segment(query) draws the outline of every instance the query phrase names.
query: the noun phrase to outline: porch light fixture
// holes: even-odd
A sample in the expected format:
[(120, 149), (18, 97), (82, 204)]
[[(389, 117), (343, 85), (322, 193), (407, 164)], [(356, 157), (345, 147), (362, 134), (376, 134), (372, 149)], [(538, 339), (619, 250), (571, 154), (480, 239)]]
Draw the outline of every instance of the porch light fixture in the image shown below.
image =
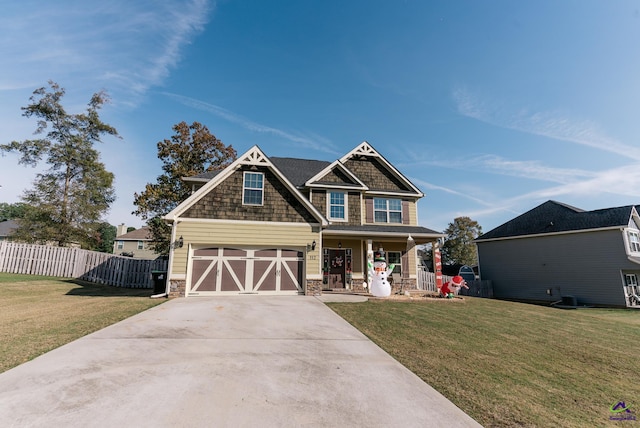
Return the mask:
[(177, 242), (177, 246), (178, 248), (182, 248), (184, 244), (184, 241), (183, 236), (180, 236), (180, 237)]
[(311, 244), (307, 244), (307, 250), (310, 251), (314, 251), (316, 248), (316, 241), (314, 240)]

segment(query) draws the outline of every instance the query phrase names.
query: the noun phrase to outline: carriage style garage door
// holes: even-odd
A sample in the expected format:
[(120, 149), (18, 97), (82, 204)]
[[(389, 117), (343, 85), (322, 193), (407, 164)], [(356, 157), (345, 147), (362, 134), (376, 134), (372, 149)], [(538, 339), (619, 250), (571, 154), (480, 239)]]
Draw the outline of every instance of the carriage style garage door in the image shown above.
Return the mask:
[(190, 262), (190, 272), (187, 296), (220, 294), (259, 293), (270, 294), (296, 294), (303, 293), (304, 255), (302, 251), (294, 249), (258, 249), (224, 248), (219, 247), (194, 250)]

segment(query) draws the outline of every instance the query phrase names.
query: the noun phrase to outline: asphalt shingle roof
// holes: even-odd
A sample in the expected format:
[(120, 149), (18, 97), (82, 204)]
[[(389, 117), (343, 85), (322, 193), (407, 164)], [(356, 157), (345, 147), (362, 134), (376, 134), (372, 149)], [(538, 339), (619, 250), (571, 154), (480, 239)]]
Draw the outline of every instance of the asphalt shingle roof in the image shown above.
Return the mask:
[(298, 187), (304, 186), (307, 181), (332, 163), (325, 161), (280, 157), (271, 157), (269, 158), (272, 162), (291, 183)]
[(116, 237), (119, 240), (150, 240), (151, 238), (150, 230), (146, 225), (140, 228), (124, 234)]
[(476, 241), (522, 236), (603, 228), (620, 226), (624, 228), (628, 224), (634, 205), (587, 211), (555, 201), (550, 200), (480, 236)]
[(397, 225), (355, 225), (333, 224), (326, 228), (327, 231), (340, 231), (382, 233), (399, 233), (404, 234), (408, 233), (417, 235), (422, 234), (426, 234), (433, 235), (431, 234), (442, 235), (442, 233), (421, 226)]

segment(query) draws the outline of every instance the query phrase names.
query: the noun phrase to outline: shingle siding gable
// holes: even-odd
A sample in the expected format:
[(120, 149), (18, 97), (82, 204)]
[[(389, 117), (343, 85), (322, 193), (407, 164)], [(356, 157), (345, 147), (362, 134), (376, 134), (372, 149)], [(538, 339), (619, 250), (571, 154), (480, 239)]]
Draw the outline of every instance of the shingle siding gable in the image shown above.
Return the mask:
[(345, 166), (371, 190), (386, 191), (403, 191), (401, 192), (411, 191), (396, 175), (387, 170), (375, 157), (369, 157), (363, 156), (361, 157), (353, 157), (346, 161)]
[(317, 221), (289, 190), (268, 168), (260, 167), (257, 172), (263, 172), (265, 176), (264, 185), (264, 205), (260, 206), (243, 205), (243, 172), (248, 169), (241, 169), (236, 171), (201, 198), (181, 215), (187, 218), (231, 220), (286, 222), (297, 222), (316, 223)]

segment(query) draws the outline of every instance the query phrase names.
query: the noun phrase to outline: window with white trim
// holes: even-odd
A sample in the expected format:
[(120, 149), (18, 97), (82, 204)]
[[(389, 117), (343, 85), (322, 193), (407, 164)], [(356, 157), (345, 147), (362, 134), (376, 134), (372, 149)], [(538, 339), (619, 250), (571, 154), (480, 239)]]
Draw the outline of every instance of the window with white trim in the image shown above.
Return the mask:
[(631, 252), (640, 252), (640, 238), (639, 234), (637, 230), (628, 230), (627, 234), (629, 243), (629, 248)]
[(248, 172), (244, 172), (243, 181), (243, 205), (263, 205), (264, 199), (264, 173)]
[(138, 241), (137, 242), (137, 249), (139, 250), (143, 250), (144, 248), (144, 242), (140, 240)]
[(402, 200), (398, 199), (392, 199), (374, 198), (374, 221), (380, 223), (402, 223)]
[(346, 196), (344, 192), (327, 192), (328, 216), (330, 220), (347, 221), (347, 200)]
[(123, 249), (124, 247), (124, 241), (120, 240), (118, 240), (117, 243), (117, 249)]
[(637, 280), (637, 276), (634, 274), (625, 274), (625, 279), (627, 287), (628, 286), (637, 286), (638, 284)]

